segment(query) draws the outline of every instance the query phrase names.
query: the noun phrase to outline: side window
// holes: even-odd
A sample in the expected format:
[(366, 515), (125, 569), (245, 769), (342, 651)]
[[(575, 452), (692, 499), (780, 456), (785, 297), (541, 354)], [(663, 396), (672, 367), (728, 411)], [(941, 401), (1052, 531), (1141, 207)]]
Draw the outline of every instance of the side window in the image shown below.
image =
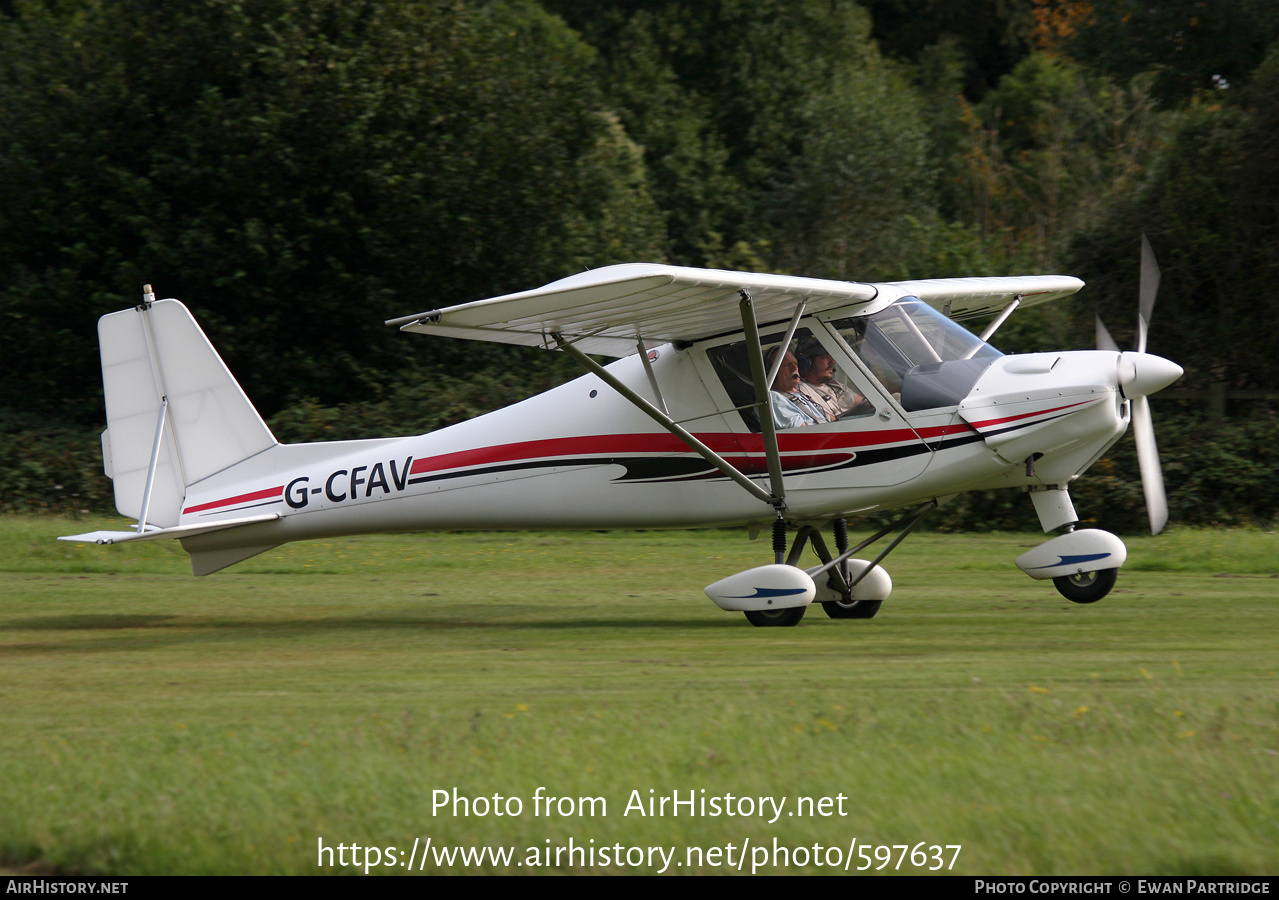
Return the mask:
[(869, 322), (866, 318), (855, 318), (831, 322), (851, 349), (862, 361), (889, 394), (899, 401), (904, 376), (911, 366), (910, 362), (879, 327), (867, 329)]
[[(849, 381), (840, 368), (838, 356), (807, 328), (799, 328), (789, 345), (781, 346), (784, 331), (761, 336), (766, 367), (771, 367), (779, 354), (784, 354), (777, 376), (769, 390), (770, 408), (776, 429), (785, 429), (821, 425), (845, 419), (873, 415), (875, 408)], [(709, 348), (708, 356), (730, 399), (750, 431), (761, 432), (745, 340)]]
[[(755, 395), (745, 340), (708, 348), (707, 355), (729, 398), (733, 408), (737, 410), (748, 429), (757, 433), (762, 431), (755, 402)], [(768, 341), (779, 342), (784, 333), (761, 338), (767, 347)]]
[(804, 329), (804, 336), (798, 339), (796, 351), (800, 381), (798, 387), (799, 392), (811, 400), (827, 417), (830, 422), (873, 415), (876, 407), (849, 382), (848, 373), (841, 370), (839, 361), (834, 352), (821, 340)]

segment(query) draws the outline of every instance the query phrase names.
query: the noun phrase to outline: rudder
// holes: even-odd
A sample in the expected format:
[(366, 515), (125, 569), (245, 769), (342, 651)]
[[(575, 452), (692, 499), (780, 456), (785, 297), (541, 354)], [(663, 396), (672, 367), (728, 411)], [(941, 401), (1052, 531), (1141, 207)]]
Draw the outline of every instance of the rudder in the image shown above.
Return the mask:
[(103, 316), (98, 323), (108, 428), (102, 438), (105, 471), (112, 480), (119, 513), (165, 529), (178, 524), (187, 487), (278, 443), (185, 305), (169, 298)]

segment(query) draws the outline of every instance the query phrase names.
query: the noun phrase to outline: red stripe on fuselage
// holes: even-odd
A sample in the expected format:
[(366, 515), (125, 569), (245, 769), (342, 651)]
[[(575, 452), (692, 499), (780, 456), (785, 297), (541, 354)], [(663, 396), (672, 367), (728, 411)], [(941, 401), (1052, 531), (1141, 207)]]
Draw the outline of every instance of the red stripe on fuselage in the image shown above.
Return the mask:
[[(819, 432), (805, 428), (777, 433), (780, 452), (808, 451), (812, 452), (862, 449), (872, 446), (918, 441), (922, 434), (908, 428), (853, 432), (843, 431), (831, 431)], [(750, 453), (765, 453), (763, 434), (750, 433), (737, 435), (741, 450)], [(705, 436), (698, 436), (705, 440)]]
[(1063, 406), (1040, 410), (1016, 415), (973, 423), (973, 427), (979, 430), (997, 425), (1004, 424), (1038, 416), (1070, 409), (1095, 402), (1099, 397)]
[[(414, 460), (409, 473), (416, 475), (445, 470), (500, 463), (588, 455), (624, 455), (642, 453), (686, 453), (692, 450), (674, 435), (658, 433), (595, 435), (521, 442), (455, 452)], [(782, 452), (826, 452), (918, 440), (920, 436), (910, 429), (887, 429), (879, 431), (851, 433), (842, 431), (778, 434), (779, 448)], [(757, 434), (706, 433), (695, 436), (721, 455), (764, 452), (763, 437)], [(969, 425), (928, 429), (929, 433), (944, 434), (950, 429), (971, 430)]]
[(281, 496), (284, 489), (284, 485), (271, 488), (197, 505), (184, 509), (183, 514), (187, 514), (234, 505), (238, 503), (247, 502)]
[[(602, 454), (687, 452), (690, 448), (673, 435), (650, 433), (623, 435), (596, 435), (521, 442), (460, 451), (414, 460), (410, 469), (411, 476), (443, 470), (516, 461), (532, 461), (551, 457)], [(708, 437), (720, 439), (707, 443), (718, 452), (730, 452), (739, 448), (731, 435), (698, 436), (704, 441)]]

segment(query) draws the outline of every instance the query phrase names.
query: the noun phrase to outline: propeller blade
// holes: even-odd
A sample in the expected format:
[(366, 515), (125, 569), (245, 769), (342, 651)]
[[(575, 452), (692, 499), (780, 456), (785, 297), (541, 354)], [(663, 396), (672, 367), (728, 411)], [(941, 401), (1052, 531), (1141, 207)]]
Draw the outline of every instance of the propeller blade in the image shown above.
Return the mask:
[(1119, 348), (1107, 329), (1099, 315), (1096, 318), (1096, 337), (1095, 339), (1096, 349), (1102, 350), (1119, 352)]
[(1136, 348), (1138, 352), (1145, 352), (1149, 325), (1157, 292), (1159, 287), (1161, 274), (1160, 270), (1146, 235), (1143, 232), (1139, 293), (1139, 316)]
[(1141, 396), (1132, 400), (1132, 420), (1140, 473), (1152, 534), (1158, 534), (1166, 525), (1168, 518), (1168, 507), (1148, 398)]

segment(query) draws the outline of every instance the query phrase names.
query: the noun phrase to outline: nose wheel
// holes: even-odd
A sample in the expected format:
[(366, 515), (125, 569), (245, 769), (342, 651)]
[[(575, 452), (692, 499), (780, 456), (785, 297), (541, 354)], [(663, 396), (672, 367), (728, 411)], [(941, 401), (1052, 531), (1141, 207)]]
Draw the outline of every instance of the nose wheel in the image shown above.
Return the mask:
[(1097, 602), (1108, 594), (1116, 584), (1118, 569), (1112, 568), (1091, 572), (1057, 577), (1052, 579), (1055, 587), (1061, 595), (1075, 603), (1086, 604)]
[(1126, 561), (1127, 549), (1117, 536), (1098, 529), (1077, 529), (1060, 535), (1024, 553), (1015, 560), (1015, 564), (1028, 575), (1039, 580), (1051, 580), (1059, 593), (1072, 602), (1083, 604), (1095, 603), (1107, 595), (1113, 588), (1116, 582), (1118, 570)]

